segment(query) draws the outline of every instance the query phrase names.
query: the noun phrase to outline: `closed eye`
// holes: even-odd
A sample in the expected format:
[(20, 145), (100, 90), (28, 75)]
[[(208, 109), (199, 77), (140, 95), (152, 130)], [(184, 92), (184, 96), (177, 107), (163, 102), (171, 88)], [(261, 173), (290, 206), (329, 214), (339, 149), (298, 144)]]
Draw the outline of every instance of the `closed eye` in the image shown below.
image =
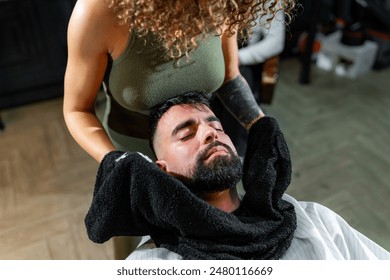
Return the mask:
[(211, 125), (210, 126), (215, 129), (215, 130), (220, 132), (224, 132), (224, 131), (220, 122), (213, 122), (209, 124)]
[(187, 135), (185, 135), (185, 136), (180, 138), (179, 140), (182, 141), (186, 141), (194, 137), (195, 135), (195, 133), (191, 133)]

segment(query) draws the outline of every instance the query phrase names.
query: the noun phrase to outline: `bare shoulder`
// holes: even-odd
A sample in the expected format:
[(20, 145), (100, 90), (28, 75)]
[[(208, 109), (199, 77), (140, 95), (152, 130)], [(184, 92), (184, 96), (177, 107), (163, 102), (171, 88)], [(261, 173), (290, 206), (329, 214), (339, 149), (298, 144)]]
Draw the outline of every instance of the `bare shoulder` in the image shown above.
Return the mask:
[(71, 19), (72, 20), (82, 23), (92, 23), (95, 25), (99, 23), (102, 25), (109, 22), (114, 20), (114, 15), (112, 11), (108, 6), (108, 3), (104, 0), (78, 0), (74, 8)]
[(92, 47), (95, 46), (101, 48), (101, 51), (107, 52), (111, 47), (111, 42), (116, 41), (118, 36), (122, 33), (113, 11), (108, 6), (107, 2), (104, 0), (78, 0), (74, 8), (68, 27), (68, 39), (71, 43), (73, 40), (77, 41), (79, 46), (88, 46)]

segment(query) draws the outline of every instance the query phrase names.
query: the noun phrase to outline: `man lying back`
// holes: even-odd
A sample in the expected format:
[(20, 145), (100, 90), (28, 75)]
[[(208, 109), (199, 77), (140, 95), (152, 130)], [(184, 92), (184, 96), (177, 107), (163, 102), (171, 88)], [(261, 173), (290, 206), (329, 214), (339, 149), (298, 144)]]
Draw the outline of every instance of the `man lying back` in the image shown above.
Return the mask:
[[(291, 160), (286, 142), (276, 120), (259, 112), (248, 127), (249, 131), (248, 144), (244, 162), (238, 156), (234, 146), (219, 121), (210, 108), (206, 94), (191, 92), (166, 101), (152, 111), (150, 123), (150, 142), (156, 156), (155, 163), (138, 153), (112, 152), (106, 155), (98, 169), (93, 200), (85, 220), (89, 237), (93, 242), (102, 243), (114, 236), (145, 236), (141, 245), (127, 259), (390, 259), (390, 253), (352, 228), (339, 216), (328, 208), (312, 202), (299, 202), (285, 193), (291, 178)], [(237, 185), (241, 180), (245, 194), (238, 195)]]

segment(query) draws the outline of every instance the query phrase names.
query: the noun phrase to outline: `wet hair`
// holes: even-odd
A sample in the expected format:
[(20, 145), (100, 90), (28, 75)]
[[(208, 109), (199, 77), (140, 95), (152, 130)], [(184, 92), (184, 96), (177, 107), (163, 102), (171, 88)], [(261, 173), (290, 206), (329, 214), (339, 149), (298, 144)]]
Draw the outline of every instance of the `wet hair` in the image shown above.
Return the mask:
[(150, 114), (149, 129), (149, 141), (150, 147), (156, 155), (153, 143), (154, 138), (158, 124), (162, 116), (172, 107), (178, 105), (187, 105), (190, 107), (194, 107), (202, 110), (206, 107), (210, 108), (210, 104), (209, 99), (207, 94), (203, 92), (192, 91), (176, 96), (167, 100), (161, 104), (155, 106), (151, 108)]
[(229, 35), (233, 35), (238, 30), (243, 37), (250, 36), (252, 28), (258, 23), (258, 18), (266, 15), (266, 21), (270, 22), (278, 11), (281, 10), (286, 14), (286, 23), (290, 22), (291, 20), (296, 0), (181, 0), (106, 0), (116, 15), (117, 19), (120, 24), (126, 24), (131, 32), (136, 31), (138, 35), (142, 37), (150, 32), (156, 35), (157, 39), (161, 44), (165, 51), (167, 58), (174, 59), (182, 57), (183, 55), (188, 56), (189, 52), (197, 47), (200, 40), (211, 34), (220, 35), (225, 26)]

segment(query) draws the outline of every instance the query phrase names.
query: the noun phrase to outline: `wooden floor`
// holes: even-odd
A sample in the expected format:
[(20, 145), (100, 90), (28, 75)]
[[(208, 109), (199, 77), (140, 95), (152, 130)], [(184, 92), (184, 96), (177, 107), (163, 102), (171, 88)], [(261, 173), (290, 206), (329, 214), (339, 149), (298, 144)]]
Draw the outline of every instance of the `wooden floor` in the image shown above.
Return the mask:
[[(278, 119), (287, 139), (293, 159), (293, 180), (288, 192), (300, 200), (317, 201), (331, 208), (345, 218), (350, 224), (385, 248), (390, 251), (390, 91), (390, 69), (371, 73), (356, 80), (342, 78), (313, 67), (311, 85), (302, 85), (298, 83), (299, 64), (295, 58), (282, 61), (281, 76), (272, 106), (263, 106), (266, 113)], [(4, 111), (2, 115), (7, 130), (0, 132), (0, 259), (113, 259), (112, 242), (98, 246), (89, 241), (86, 235), (83, 219), (90, 203), (97, 163), (78, 147), (65, 128), (62, 115), (62, 99), (56, 99)]]

